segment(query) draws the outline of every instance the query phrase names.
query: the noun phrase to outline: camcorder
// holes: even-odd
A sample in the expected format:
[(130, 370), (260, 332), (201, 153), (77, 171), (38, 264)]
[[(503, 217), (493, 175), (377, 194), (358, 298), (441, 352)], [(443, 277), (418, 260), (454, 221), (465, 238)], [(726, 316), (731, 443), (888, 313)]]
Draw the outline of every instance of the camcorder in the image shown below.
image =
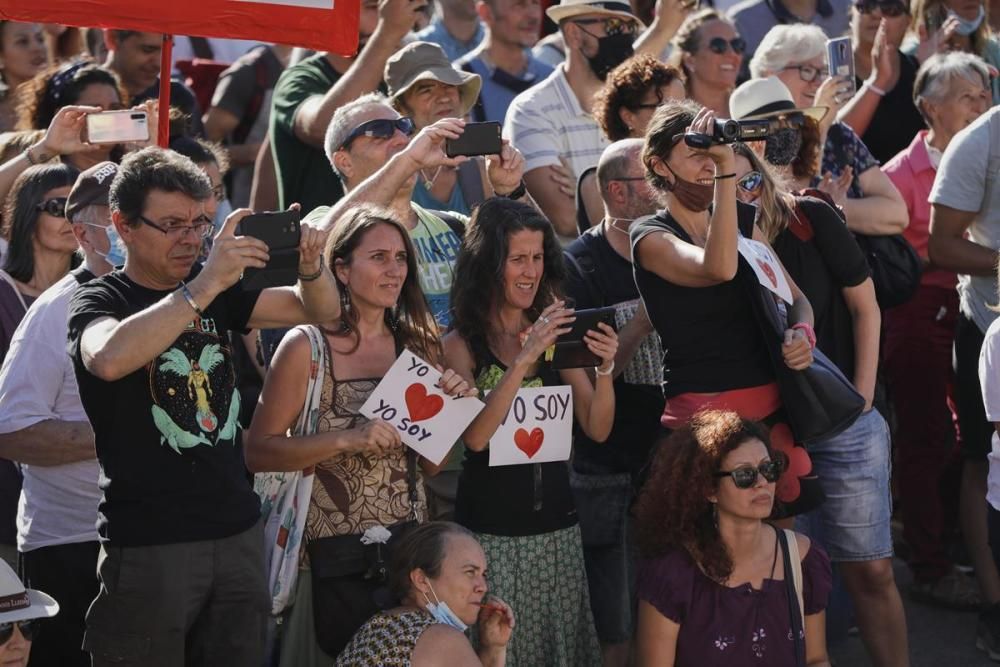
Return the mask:
[(787, 126), (787, 122), (779, 117), (740, 121), (730, 119), (724, 120), (716, 119), (713, 133), (688, 132), (684, 134), (684, 140), (687, 145), (694, 148), (706, 149), (715, 144), (758, 141), (763, 140), (782, 127)]

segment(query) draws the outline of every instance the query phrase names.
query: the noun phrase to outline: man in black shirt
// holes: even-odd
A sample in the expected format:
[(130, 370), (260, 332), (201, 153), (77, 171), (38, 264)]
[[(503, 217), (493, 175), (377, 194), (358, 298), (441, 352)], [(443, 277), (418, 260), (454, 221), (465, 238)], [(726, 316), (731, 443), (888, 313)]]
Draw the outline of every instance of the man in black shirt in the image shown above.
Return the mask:
[(265, 266), (268, 245), (255, 238), (234, 236), (235, 225), (250, 211), (238, 210), (227, 219), (204, 266), (196, 263), (204, 235), (212, 229), (212, 188), (205, 174), (188, 159), (158, 148), (148, 148), (126, 157), (112, 185), (110, 200), (113, 222), (128, 251), (124, 267), (81, 286), (74, 294), (69, 308), (69, 347), (83, 405), (94, 431), (103, 497), (98, 512), (100, 593), (88, 611), (85, 645), (96, 665), (255, 665), (263, 663), (263, 642), (268, 604), (259, 503), (248, 480), (240, 442), (239, 401), (227, 333), (251, 328), (331, 321), (340, 314), (336, 284), (321, 260), (322, 236), (303, 224), (298, 285), (257, 291), (243, 289), (240, 278), (244, 268)]
[(633, 278), (629, 228), (634, 219), (655, 213), (657, 200), (645, 180), (641, 158), (643, 139), (626, 139), (606, 147), (597, 166), (597, 178), (605, 209), (605, 218), (569, 245), (565, 252), (568, 273), (567, 292), (579, 309), (614, 306), (620, 346), (615, 361), (616, 410), (612, 433), (604, 443), (593, 443), (578, 428), (575, 433), (572, 484), (576, 500), (595, 623), (606, 665), (626, 665), (629, 653), (629, 642), (635, 626), (635, 592), (632, 547), (627, 535), (626, 516), (640, 472), (661, 429), (659, 420), (664, 402), (660, 387), (662, 379), (662, 351), (659, 339), (648, 319)]

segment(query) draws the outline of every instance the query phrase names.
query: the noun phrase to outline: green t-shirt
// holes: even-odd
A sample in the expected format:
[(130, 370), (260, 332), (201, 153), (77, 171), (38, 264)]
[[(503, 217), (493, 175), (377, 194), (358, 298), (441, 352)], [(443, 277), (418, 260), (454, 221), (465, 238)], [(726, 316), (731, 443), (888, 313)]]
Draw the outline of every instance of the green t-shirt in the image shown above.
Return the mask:
[(282, 210), (297, 201), (305, 212), (322, 205), (332, 205), (343, 196), (342, 184), (334, 172), (322, 148), (305, 144), (295, 136), (293, 124), (296, 111), (305, 100), (315, 95), (325, 95), (341, 77), (323, 54), (316, 54), (289, 68), (282, 74), (274, 88), (270, 118), (269, 133), (278, 186), (279, 205)]

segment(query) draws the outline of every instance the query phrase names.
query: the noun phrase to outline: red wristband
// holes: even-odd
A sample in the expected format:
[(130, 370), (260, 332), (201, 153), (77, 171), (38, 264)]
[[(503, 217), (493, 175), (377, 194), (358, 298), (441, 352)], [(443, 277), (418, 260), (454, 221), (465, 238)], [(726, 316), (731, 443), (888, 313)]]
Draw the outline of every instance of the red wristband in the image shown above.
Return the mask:
[(799, 330), (803, 331), (811, 348), (815, 349), (816, 345), (816, 336), (813, 328), (808, 322), (798, 322), (790, 327), (794, 330)]

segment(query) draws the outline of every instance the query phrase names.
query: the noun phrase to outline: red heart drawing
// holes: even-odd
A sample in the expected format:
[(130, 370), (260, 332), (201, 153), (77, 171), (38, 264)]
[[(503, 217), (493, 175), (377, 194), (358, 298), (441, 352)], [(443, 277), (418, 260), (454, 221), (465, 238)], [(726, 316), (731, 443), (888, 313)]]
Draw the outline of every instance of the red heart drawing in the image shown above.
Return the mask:
[(764, 262), (758, 259), (757, 262), (772, 284), (776, 289), (778, 282), (775, 273), (771, 266)]
[(538, 427), (534, 427), (530, 433), (524, 429), (520, 428), (515, 432), (514, 438), (516, 446), (531, 459), (540, 449), (544, 440), (544, 431)]
[(416, 422), (426, 420), (431, 418), (438, 414), (443, 407), (444, 401), (442, 397), (438, 395), (428, 395), (426, 388), (421, 383), (413, 383), (405, 390), (405, 399), (408, 411), (412, 421)]

